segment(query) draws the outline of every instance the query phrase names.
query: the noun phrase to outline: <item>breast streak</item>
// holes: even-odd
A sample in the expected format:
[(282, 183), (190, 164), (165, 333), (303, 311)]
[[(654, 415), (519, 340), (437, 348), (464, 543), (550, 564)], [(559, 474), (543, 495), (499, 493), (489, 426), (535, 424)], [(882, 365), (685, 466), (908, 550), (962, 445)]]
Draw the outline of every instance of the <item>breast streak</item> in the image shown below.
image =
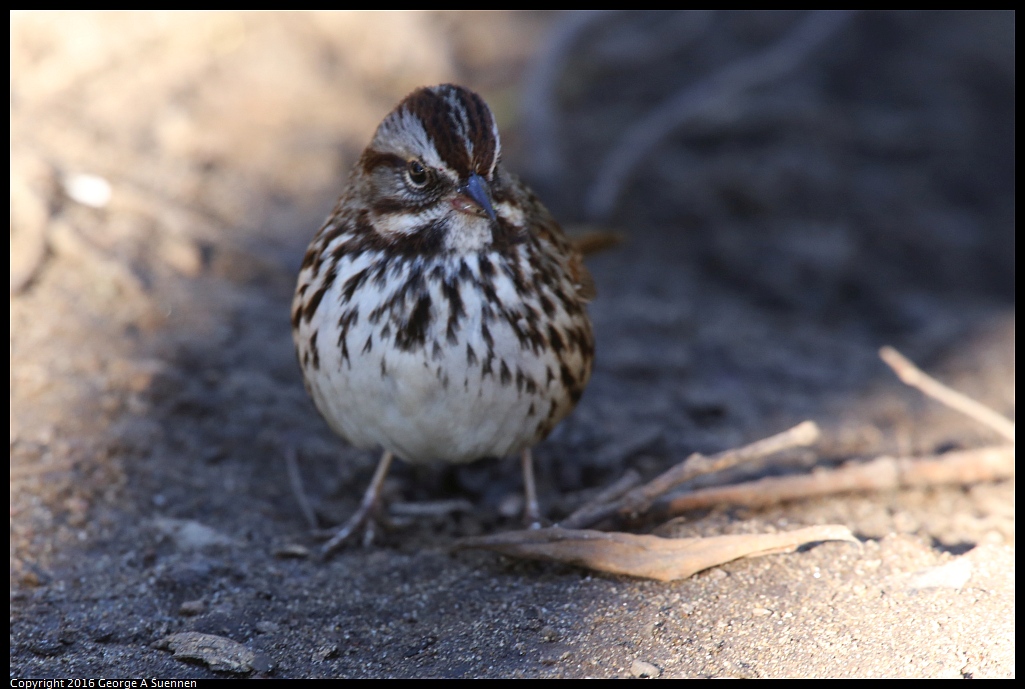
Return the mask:
[[(358, 306), (359, 316), (346, 332), (344, 348), (335, 342), (323, 342), (322, 369), (326, 374), (314, 388), (314, 400), (334, 430), (358, 447), (382, 446), (410, 462), (450, 461), (459, 462), (514, 453), (538, 441), (538, 429), (551, 412), (551, 398), (557, 394), (559, 363), (550, 350), (522, 345), (508, 318), (487, 300), (472, 280), (456, 281), (462, 315), (454, 319), (452, 300), (446, 296), (441, 280), (427, 280), (430, 314), (422, 342), (403, 349), (395, 345), (420, 297), (408, 294), (400, 310), (373, 323), (368, 315), (381, 303), (381, 293), (369, 282), (353, 294), (352, 302)], [(498, 273), (494, 281), (499, 301), (519, 307), (510, 279)], [(345, 279), (342, 273), (324, 302), (338, 304)], [(330, 309), (320, 308), (313, 323), (329, 317)], [(479, 279), (479, 265), (469, 260), (472, 277)]]

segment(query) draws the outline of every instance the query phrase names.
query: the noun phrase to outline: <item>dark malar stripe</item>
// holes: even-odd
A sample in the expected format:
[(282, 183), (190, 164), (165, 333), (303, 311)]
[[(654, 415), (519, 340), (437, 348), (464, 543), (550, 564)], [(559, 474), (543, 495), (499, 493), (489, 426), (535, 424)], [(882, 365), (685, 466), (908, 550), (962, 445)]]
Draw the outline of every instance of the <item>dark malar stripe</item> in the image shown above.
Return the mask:
[[(449, 225), (445, 219), (437, 219), (415, 228), (410, 233), (394, 233), (383, 235), (375, 230), (370, 220), (370, 212), (363, 210), (356, 222), (354, 234), (358, 237), (345, 251), (352, 256), (367, 251), (381, 251), (398, 258), (422, 258), (436, 255), (444, 251), (444, 239)], [(380, 281), (386, 277), (381, 273), (374, 277)]]

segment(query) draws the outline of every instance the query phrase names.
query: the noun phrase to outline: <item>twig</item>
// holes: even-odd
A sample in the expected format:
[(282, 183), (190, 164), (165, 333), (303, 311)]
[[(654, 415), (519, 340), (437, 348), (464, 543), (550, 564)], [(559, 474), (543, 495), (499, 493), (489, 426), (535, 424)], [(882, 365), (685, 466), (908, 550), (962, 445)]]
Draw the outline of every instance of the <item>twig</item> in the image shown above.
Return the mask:
[(412, 503), (391, 503), (388, 507), (390, 514), (395, 517), (404, 518), (427, 518), (441, 517), (460, 512), (473, 512), (474, 504), (465, 498)]
[(962, 485), (1006, 479), (1014, 476), (1014, 446), (1008, 445), (953, 452), (937, 456), (921, 458), (896, 458), (884, 456), (862, 464), (844, 466), (834, 470), (819, 470), (807, 475), (769, 478), (733, 485), (701, 489), (671, 498), (657, 510), (659, 518), (669, 518), (689, 511), (727, 504), (751, 507), (761, 507), (806, 498), (848, 492), (864, 492), (890, 490), (913, 486)]
[(683, 463), (670, 469), (643, 486), (632, 491), (623, 499), (620, 512), (626, 514), (640, 512), (648, 508), (654, 500), (683, 483), (699, 476), (717, 472), (791, 448), (811, 445), (819, 440), (820, 432), (815, 422), (806, 421), (784, 432), (742, 447), (724, 451), (708, 457), (697, 454), (693, 455)]
[(568, 519), (561, 525), (566, 528), (583, 528), (615, 514), (628, 517), (644, 512), (655, 500), (682, 483), (702, 475), (722, 471), (731, 467), (791, 448), (811, 445), (819, 439), (820, 431), (815, 423), (806, 421), (784, 432), (742, 447), (724, 451), (708, 457), (696, 453), (648, 483), (633, 490), (625, 496), (601, 508), (592, 509), (585, 522), (580, 519), (572, 521)]
[(971, 398), (941, 383), (922, 371), (912, 362), (891, 346), (883, 346), (878, 353), (882, 359), (905, 384), (918, 389), (924, 394), (977, 421), (991, 428), (1012, 442), (1015, 442), (1015, 424), (1004, 416)]
[(593, 524), (604, 518), (604, 512), (610, 504), (618, 500), (641, 482), (641, 474), (630, 468), (626, 473), (615, 482), (603, 489), (589, 501), (577, 509), (563, 521), (562, 525), (571, 524)]
[(288, 446), (285, 451), (285, 460), (290, 483), (293, 492), (299, 505), (301, 511), (311, 530), (316, 530), (318, 526), (316, 515), (307, 497), (299, 470), (296, 450), (294, 446)]
[(808, 58), (811, 53), (839, 30), (856, 14), (852, 11), (821, 10), (812, 13), (772, 47), (756, 55), (739, 60), (720, 71), (683, 90), (632, 125), (598, 167), (599, 175), (588, 191), (585, 208), (588, 217), (598, 220), (606, 219), (612, 211), (626, 183), (638, 165), (662, 139), (696, 116), (729, 109), (743, 93), (757, 86), (781, 77), (792, 71)]

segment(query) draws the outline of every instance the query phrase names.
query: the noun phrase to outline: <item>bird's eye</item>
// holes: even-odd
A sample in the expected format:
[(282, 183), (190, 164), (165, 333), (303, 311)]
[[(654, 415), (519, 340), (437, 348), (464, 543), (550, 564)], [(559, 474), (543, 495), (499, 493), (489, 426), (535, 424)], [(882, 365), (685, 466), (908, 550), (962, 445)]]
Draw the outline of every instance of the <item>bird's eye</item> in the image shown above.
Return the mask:
[(426, 186), (429, 176), (428, 172), (424, 165), (419, 160), (415, 160), (410, 161), (407, 167), (406, 175), (411, 185), (417, 188), (422, 188)]

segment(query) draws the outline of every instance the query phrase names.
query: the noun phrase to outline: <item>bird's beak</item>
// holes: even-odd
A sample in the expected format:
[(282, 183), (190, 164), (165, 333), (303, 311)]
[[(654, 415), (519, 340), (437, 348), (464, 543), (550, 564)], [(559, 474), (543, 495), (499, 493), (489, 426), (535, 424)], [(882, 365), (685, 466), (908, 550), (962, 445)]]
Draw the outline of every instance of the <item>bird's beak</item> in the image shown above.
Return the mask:
[(454, 207), (460, 211), (472, 214), (479, 215), (483, 212), (493, 221), (498, 220), (491, 204), (485, 180), (477, 174), (472, 174), (465, 185), (458, 189), (458, 194), (453, 200)]

